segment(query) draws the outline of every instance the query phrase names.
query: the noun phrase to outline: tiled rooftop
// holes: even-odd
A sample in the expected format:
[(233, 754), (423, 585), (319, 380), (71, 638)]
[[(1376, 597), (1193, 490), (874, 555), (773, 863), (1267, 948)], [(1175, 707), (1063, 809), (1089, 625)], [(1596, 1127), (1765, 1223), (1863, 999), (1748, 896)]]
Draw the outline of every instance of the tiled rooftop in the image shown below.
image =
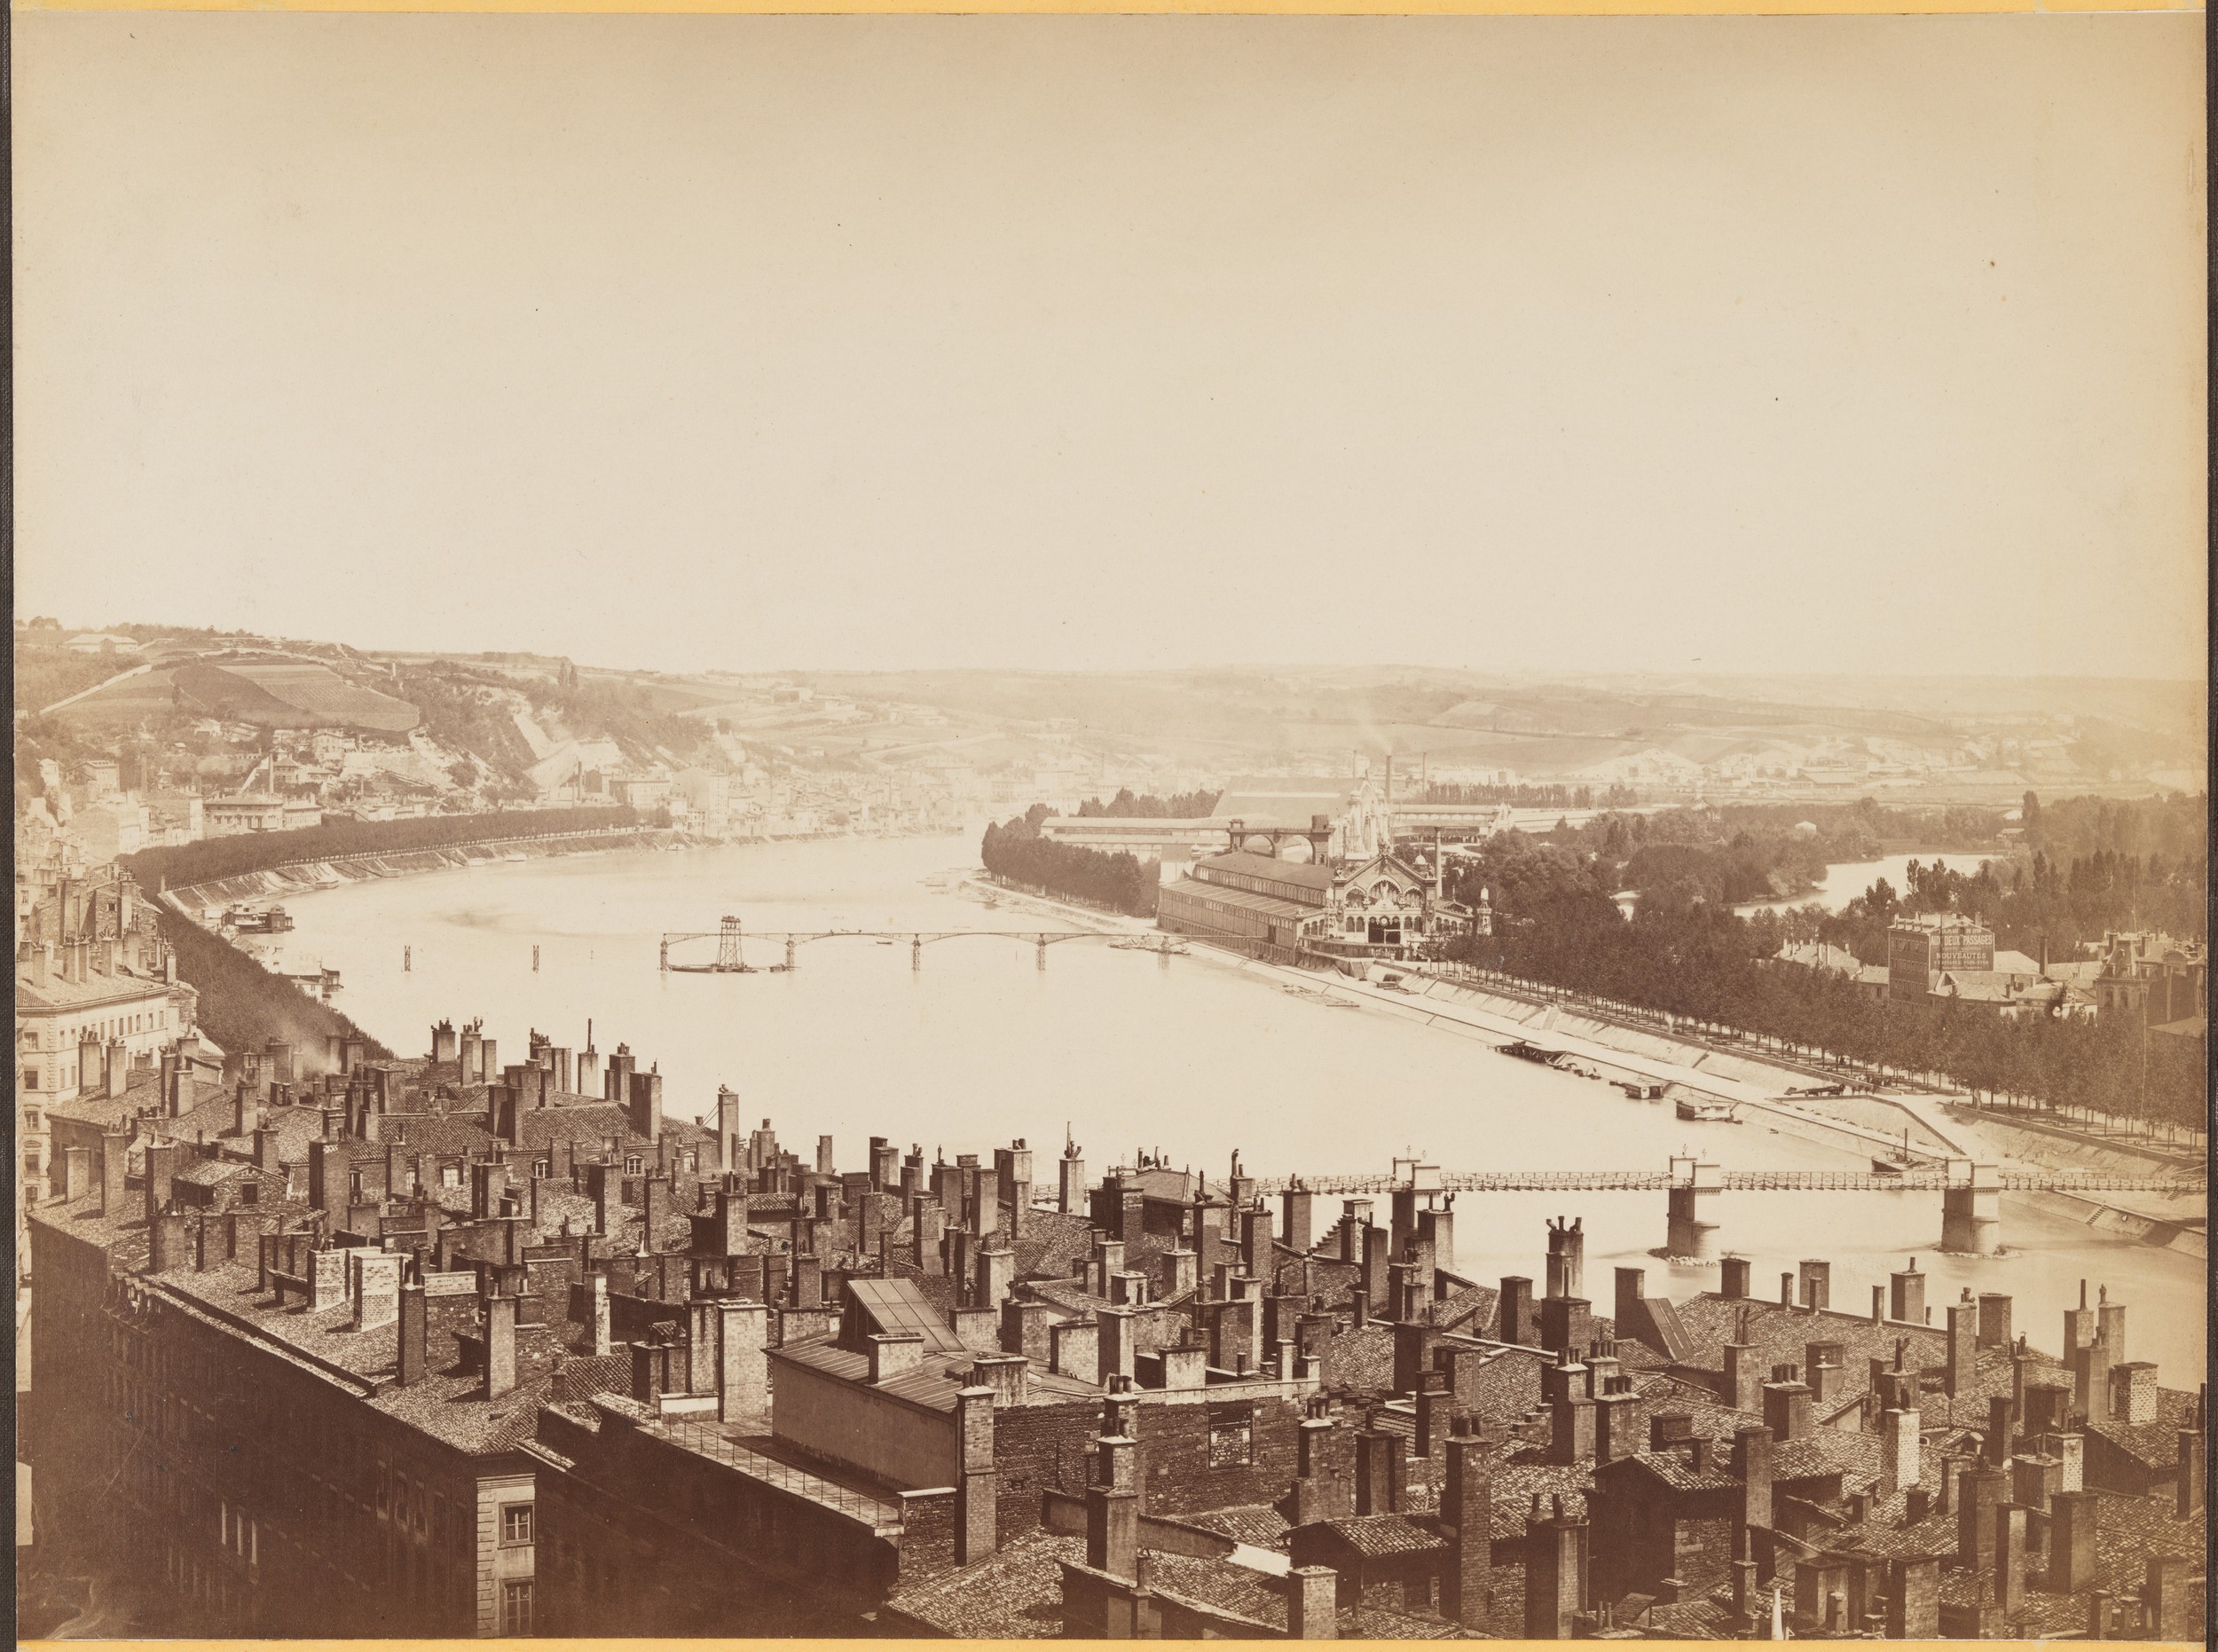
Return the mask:
[(1322, 1524), (1357, 1554), (1367, 1559), (1385, 1558), (1404, 1554), (1428, 1553), (1445, 1546), (1440, 1536), (1401, 1514), (1385, 1513), (1327, 1521)]

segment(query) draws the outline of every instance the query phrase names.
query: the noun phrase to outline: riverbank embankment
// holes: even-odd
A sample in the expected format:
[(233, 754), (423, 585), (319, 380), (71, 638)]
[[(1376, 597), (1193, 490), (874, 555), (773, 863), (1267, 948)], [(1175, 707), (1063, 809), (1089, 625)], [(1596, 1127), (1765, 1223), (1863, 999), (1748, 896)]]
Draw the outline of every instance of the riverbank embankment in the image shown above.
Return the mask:
[(370, 879), (419, 875), (558, 855), (680, 846), (680, 835), (664, 828), (627, 828), (608, 832), (492, 838), (469, 843), (380, 854), (294, 861), (218, 879), (163, 891), (161, 899), (182, 915), (200, 921), (203, 914), (236, 903), (295, 896)]
[[(1913, 1154), (1928, 1159), (1968, 1158), (2010, 1171), (2115, 1172), (2121, 1175), (2177, 1174), (2191, 1168), (2176, 1154), (2087, 1141), (2060, 1129), (2019, 1129), (1974, 1105), (1970, 1096), (1860, 1090), (1825, 1097), (1789, 1094), (1812, 1086), (1808, 1070), (1580, 1014), (1556, 1003), (1536, 1003), (1408, 970), (1401, 987), (1249, 958), (1235, 950), (1199, 943), (1192, 948), (1195, 957), (1282, 984), (1318, 986), (1364, 1008), (1476, 1039), (1499, 1052), (1514, 1043), (1538, 1043), (1593, 1068), (1606, 1080), (1615, 1077), (1666, 1084), (1696, 1096), (1733, 1102), (1744, 1117), (1760, 1116), (1767, 1126), (1862, 1162), (1880, 1151), (1897, 1154), (1907, 1141)], [(2012, 1195), (2052, 1215), (2199, 1258), (2206, 1253), (2199, 1196), (2125, 1195), (2132, 1203), (2045, 1190)], [(979, 877), (967, 883), (978, 897), (1105, 930), (1153, 934), (1153, 925), (1039, 895), (1019, 893)]]

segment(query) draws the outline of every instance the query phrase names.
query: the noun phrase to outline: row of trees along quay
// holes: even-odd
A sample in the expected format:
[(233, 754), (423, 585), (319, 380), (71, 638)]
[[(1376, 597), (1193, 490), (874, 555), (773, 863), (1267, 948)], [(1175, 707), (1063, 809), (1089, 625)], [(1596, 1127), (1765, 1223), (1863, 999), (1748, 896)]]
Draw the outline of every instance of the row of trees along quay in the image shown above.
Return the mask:
[[(242, 834), (147, 850), (120, 860), (143, 891), (192, 886), (301, 864), (422, 853), (489, 843), (608, 835), (616, 839), (637, 831), (646, 822), (628, 806), (464, 814), (374, 822), (336, 821), (301, 830)], [(363, 1038), (374, 1056), (390, 1053), (343, 1013), (317, 1000), (221, 937), (156, 901), (156, 918), (177, 958), (178, 975), (197, 992), (196, 1022), (220, 1048), (232, 1051), (262, 1048), (275, 1038), (319, 1051), (330, 1034)]]
[[(1845, 977), (1770, 962), (1791, 940), (1819, 940), (1850, 949), (1865, 964), (1885, 964), (1887, 927), (1899, 916), (1955, 909), (1996, 927), (1998, 946), (2062, 961), (2107, 930), (2160, 928), (2186, 939), (2204, 932), (2203, 799), (2072, 800), (2041, 810), (2028, 794), (2033, 837), (1967, 857), (1964, 869), (1919, 862), (1898, 893), (1881, 879), (1837, 915), (1811, 908), (1739, 916), (1726, 902), (1750, 897), (1731, 886), (1768, 861), (1766, 822), (1713, 824), (1707, 841), (1688, 828), (1697, 816), (1610, 817), (1538, 837), (1505, 832), (1451, 865), (1453, 893), (1467, 901), (1490, 890), (1497, 932), (1452, 948), (1457, 961), (1577, 995), (1774, 1042), (1781, 1049), (1861, 1069), (1963, 1088), (1986, 1105), (2100, 1119), (2131, 1129), (2202, 1128), (2205, 1106), (2205, 1038), (2158, 1034), (2121, 1020), (2033, 1014), (2018, 1019), (1945, 1000), (1909, 1002), (1880, 998)], [(1881, 838), (1901, 837), (1899, 813), (1863, 804), (1844, 810)], [(1628, 917), (1613, 896), (1631, 886), (1639, 896)], [(1682, 834), (1659, 846), (1655, 832)]]
[(1126, 915), (1152, 918), (1156, 911), (1160, 874), (1154, 862), (1141, 861), (1128, 852), (1105, 853), (1042, 838), (1038, 832), (1039, 822), (1052, 812), (1036, 804), (1026, 814), (999, 825), (988, 822), (981, 842), (981, 861), (987, 873), (998, 881), (1049, 896), (1074, 901)]
[(387, 1058), (392, 1052), (339, 1011), (310, 996), (291, 980), (271, 972), (217, 935), (158, 902), (152, 906), (164, 939), (173, 949), (179, 978), (196, 991), (195, 1024), (221, 1049), (230, 1053), (263, 1049), (273, 1039), (289, 1042), (319, 1058), (329, 1034), (363, 1039), (374, 1058)]
[(370, 822), (343, 820), (292, 831), (243, 833), (143, 851), (120, 859), (142, 889), (148, 891), (203, 884), (288, 866), (547, 838), (629, 833), (654, 823), (627, 805), (455, 814)]

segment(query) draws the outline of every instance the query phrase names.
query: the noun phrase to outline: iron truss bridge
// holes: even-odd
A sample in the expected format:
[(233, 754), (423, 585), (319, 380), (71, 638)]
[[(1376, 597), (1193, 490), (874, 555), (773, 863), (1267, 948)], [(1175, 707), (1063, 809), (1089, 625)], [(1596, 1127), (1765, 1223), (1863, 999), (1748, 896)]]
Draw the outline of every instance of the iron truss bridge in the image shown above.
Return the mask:
[[(665, 972), (738, 973), (794, 969), (798, 948), (829, 940), (861, 940), (889, 946), (908, 942), (913, 964), (919, 964), (924, 947), (958, 939), (994, 939), (1033, 943), (1042, 968), (1048, 947), (1070, 941), (1101, 940), (1127, 950), (1143, 950), (1168, 956), (1185, 952), (1186, 943), (1170, 935), (1142, 936), (1117, 930), (1029, 928), (936, 930), (830, 928), (804, 931), (743, 930), (740, 919), (728, 916), (716, 932), (665, 932), (660, 938), (659, 968)], [(672, 960), (672, 948), (709, 941), (717, 943), (714, 961), (679, 962)], [(758, 966), (745, 961), (745, 942), (751, 940), (781, 948), (783, 962)]]
[[(1700, 1192), (1840, 1192), (1881, 1191), (1947, 1192), (1962, 1184), (1939, 1168), (1892, 1174), (1853, 1171), (1718, 1171), (1696, 1184), (1672, 1171), (1442, 1172), (1436, 1184), (1442, 1191), (1479, 1192), (1661, 1192), (1697, 1184)], [(2152, 1192), (2201, 1196), (2207, 1184), (2202, 1176), (2167, 1176), (2003, 1171), (1982, 1171), (1975, 1184), (1981, 1192)], [(1406, 1180), (1388, 1175), (1299, 1177), (1301, 1188), (1323, 1196), (1386, 1194), (1408, 1184)], [(1257, 1182), (1260, 1192), (1278, 1192), (1291, 1185), (1286, 1178)]]

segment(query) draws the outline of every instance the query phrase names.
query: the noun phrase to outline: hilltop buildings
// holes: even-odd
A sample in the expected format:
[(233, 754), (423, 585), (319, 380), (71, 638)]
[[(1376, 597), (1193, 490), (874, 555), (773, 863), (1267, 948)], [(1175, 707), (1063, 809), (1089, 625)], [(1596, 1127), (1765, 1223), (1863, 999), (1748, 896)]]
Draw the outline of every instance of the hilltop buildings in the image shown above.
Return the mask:
[(255, 1051), (215, 1089), (174, 1061), (58, 1107), (54, 1199), (32, 1215), (40, 1285), (28, 1439), (39, 1479), (39, 1564), (87, 1570), (151, 1632), (417, 1635), (884, 1633), (994, 1636), (1763, 1636), (1776, 1613), (1798, 1636), (2115, 1634), (2187, 1639), (2201, 1615), (2202, 1402), (2128, 1356), (2126, 1308), (2097, 1296), (2040, 1347), (2002, 1294), (1931, 1305), (1915, 1263), (1876, 1286), (1868, 1315), (1833, 1309), (1829, 1265), (1805, 1260), (1759, 1301), (1747, 1258), (1726, 1258), (1718, 1290), (1678, 1302), (1649, 1294), (1638, 1268), (1589, 1294), (1579, 1223), (1549, 1225), (1545, 1279), (1477, 1280), (1458, 1268), (1454, 1202), (1428, 1166), (1400, 1164), (1385, 1205), (1194, 1172), (1143, 1155), (1092, 1177), (1075, 1144), (1046, 1168), (1024, 1141), (952, 1160), (876, 1137), (843, 1163), (829, 1137), (796, 1152), (728, 1090), (690, 1122), (650, 1063), (536, 1034), (506, 1064), (484, 1027), (440, 1023), (421, 1057), (374, 1062), (358, 1046)]

